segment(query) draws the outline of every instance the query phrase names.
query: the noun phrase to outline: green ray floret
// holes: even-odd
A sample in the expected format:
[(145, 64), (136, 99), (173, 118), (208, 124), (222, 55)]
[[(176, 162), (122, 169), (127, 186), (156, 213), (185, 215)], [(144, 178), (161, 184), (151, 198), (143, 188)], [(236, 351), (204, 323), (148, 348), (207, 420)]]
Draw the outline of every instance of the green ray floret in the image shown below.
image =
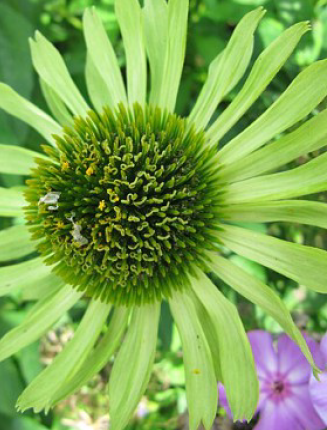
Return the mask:
[(86, 118), (75, 117), (74, 126), (64, 128), (62, 136), (55, 136), (57, 148), (44, 147), (51, 160), (37, 159), (38, 167), (33, 170), (26, 197), (29, 204), (25, 211), (34, 239), (44, 239), (39, 246), (40, 253), (46, 257), (46, 264), (55, 264), (54, 271), (68, 283), (90, 296), (116, 304), (135, 304), (148, 303), (170, 296), (171, 289), (180, 289), (188, 285), (188, 276), (192, 271), (193, 263), (205, 268), (205, 251), (214, 247), (217, 240), (214, 231), (218, 229), (221, 209), (222, 184), (218, 180), (215, 148), (205, 148), (205, 134), (189, 127), (184, 119), (157, 108), (135, 104), (133, 109), (127, 109), (121, 104), (115, 112), (105, 107), (101, 115), (91, 110)]

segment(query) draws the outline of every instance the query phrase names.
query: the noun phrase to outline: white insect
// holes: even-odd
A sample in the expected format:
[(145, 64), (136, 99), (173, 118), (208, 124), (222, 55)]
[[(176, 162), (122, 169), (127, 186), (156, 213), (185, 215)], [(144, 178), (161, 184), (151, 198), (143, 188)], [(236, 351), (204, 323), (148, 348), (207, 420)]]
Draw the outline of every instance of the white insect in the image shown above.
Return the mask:
[(72, 234), (74, 241), (80, 244), (80, 245), (84, 245), (88, 244), (88, 241), (81, 233), (82, 226), (79, 225), (74, 222), (74, 218), (75, 214), (73, 211), (72, 216), (67, 218), (73, 225), (73, 230), (71, 234)]
[(50, 211), (54, 211), (58, 210), (58, 203), (60, 196), (61, 193), (59, 192), (49, 192), (43, 197), (41, 197), (38, 203), (39, 206), (41, 203), (50, 205), (52, 206), (48, 206), (48, 208)]

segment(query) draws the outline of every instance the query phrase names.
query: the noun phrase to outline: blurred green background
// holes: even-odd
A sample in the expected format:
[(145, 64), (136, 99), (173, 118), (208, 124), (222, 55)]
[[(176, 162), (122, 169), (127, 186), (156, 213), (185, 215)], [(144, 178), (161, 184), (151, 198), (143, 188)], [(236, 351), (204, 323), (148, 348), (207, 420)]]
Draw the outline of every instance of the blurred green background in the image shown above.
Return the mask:
[[(233, 129), (225, 140), (241, 130), (261, 114), (280, 94), (289, 84), (299, 71), (318, 59), (327, 58), (327, 0), (191, 0), (191, 8), (186, 61), (178, 103), (178, 112), (183, 115), (188, 114), (206, 78), (209, 64), (224, 47), (237, 23), (244, 14), (261, 4), (268, 10), (258, 29), (253, 58), (286, 28), (300, 20), (311, 20), (312, 31), (305, 36), (292, 57), (251, 110)], [(28, 39), (37, 28), (56, 45), (65, 58), (74, 79), (87, 97), (84, 79), (85, 49), (81, 21), (83, 10), (86, 6), (95, 5), (114, 44), (120, 63), (124, 67), (124, 52), (114, 12), (113, 0), (0, 0), (0, 80), (10, 85), (21, 94), (46, 110), (37, 77), (33, 70), (29, 52)], [(15, 401), (25, 386), (61, 349), (71, 336), (83, 313), (85, 305), (81, 304), (59, 321), (55, 328), (37, 344), (32, 345), (0, 365), (0, 430), (106, 430), (108, 425), (108, 400), (106, 394), (106, 386), (111, 364), (78, 393), (53, 410), (48, 415), (27, 413), (20, 415), (15, 412)], [(166, 429), (188, 429), (181, 346), (167, 306), (163, 305), (160, 329), (160, 341), (155, 368), (148, 390), (129, 429), (155, 430)], [(327, 298), (308, 292), (297, 284), (240, 257), (226, 254), (228, 257), (279, 291), (298, 324), (318, 338), (327, 330)], [(261, 231), (268, 231), (275, 236), (299, 243), (311, 244), (326, 249), (327, 239), (326, 233), (314, 227), (275, 223), (268, 226), (254, 224), (247, 227)], [(0, 142), (34, 149), (38, 149), (43, 140), (22, 123), (0, 112)], [(247, 330), (262, 328), (278, 333), (279, 327), (259, 309), (245, 301), (213, 276), (215, 283), (238, 307)], [(13, 296), (0, 299), (0, 336), (23, 319), (30, 306), (29, 297)], [(12, 186), (22, 184), (25, 178), (11, 175), (0, 175), (0, 186)], [(214, 428), (221, 429), (233, 428), (221, 410)], [(239, 85), (224, 100), (216, 114), (232, 100), (238, 90)], [(11, 219), (1, 218), (0, 229), (11, 225)], [(294, 164), (298, 165), (306, 161), (309, 156), (298, 159)], [(319, 195), (320, 200), (326, 201), (326, 195)]]

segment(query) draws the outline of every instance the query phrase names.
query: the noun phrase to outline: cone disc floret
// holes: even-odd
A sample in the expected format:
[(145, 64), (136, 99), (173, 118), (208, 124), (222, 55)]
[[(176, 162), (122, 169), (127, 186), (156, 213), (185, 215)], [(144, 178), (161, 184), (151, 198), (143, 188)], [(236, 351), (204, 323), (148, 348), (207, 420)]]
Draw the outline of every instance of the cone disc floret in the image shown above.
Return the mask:
[(121, 105), (114, 111), (106, 107), (100, 115), (91, 110), (86, 118), (76, 117), (73, 126), (64, 128), (62, 136), (54, 136), (57, 148), (45, 147), (49, 160), (37, 159), (38, 167), (33, 170), (26, 197), (29, 205), (26, 209), (26, 215), (35, 239), (39, 240), (38, 251), (46, 257), (46, 264), (55, 264), (54, 272), (74, 287), (106, 302), (129, 305), (152, 302), (169, 296), (172, 289), (180, 289), (188, 285), (188, 276), (194, 265), (204, 267), (205, 253), (215, 245), (215, 231), (219, 226), (219, 212), (221, 208), (221, 185), (218, 178), (214, 150), (205, 149), (205, 133), (195, 131), (184, 119), (153, 107), (142, 108), (137, 104), (130, 110)]

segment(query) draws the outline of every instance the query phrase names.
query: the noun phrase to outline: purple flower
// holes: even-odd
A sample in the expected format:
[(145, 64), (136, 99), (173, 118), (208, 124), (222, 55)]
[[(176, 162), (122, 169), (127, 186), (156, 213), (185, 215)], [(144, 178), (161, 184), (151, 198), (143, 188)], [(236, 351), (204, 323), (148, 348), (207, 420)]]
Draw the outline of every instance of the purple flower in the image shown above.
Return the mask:
[[(312, 374), (311, 368), (297, 345), (286, 335), (281, 335), (278, 340), (276, 349), (273, 343), (273, 338), (269, 333), (260, 330), (247, 333), (251, 344), (260, 384), (260, 397), (258, 407), (261, 416), (254, 430), (321, 430), (326, 427), (313, 405), (309, 390), (309, 384)], [(318, 366), (323, 369), (325, 360), (319, 346), (313, 339), (305, 337)], [(222, 386), (219, 386), (220, 402), (229, 414), (227, 402)], [(327, 399), (323, 404), (327, 407)], [(327, 391), (325, 387), (325, 396)]]
[(314, 407), (316, 411), (326, 426), (327, 424), (327, 335), (325, 335), (322, 340), (320, 346), (320, 350), (324, 360), (324, 365), (323, 369), (325, 370), (320, 376), (320, 382), (318, 381), (312, 376), (310, 380), (309, 389)]

